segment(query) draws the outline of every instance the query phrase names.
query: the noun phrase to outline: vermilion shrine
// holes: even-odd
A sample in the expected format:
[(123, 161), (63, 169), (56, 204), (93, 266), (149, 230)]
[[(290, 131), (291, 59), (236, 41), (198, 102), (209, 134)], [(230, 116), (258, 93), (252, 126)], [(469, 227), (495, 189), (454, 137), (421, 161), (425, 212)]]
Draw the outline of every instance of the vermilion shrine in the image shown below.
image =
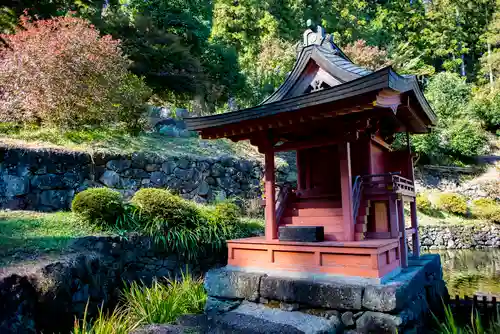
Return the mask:
[[(435, 123), (436, 117), (425, 98), (414, 76), (400, 76), (390, 66), (373, 72), (353, 64), (320, 26), (316, 31), (309, 29), (304, 33), (303, 44), (294, 67), (283, 84), (261, 104), (252, 108), (216, 115), (186, 119), (188, 129), (198, 131), (205, 139), (228, 138), (234, 141), (248, 140), (265, 155), (265, 236), (228, 241), (228, 266), (250, 271), (254, 270), (312, 275), (363, 277), (380, 282), (395, 275), (408, 265), (407, 238), (412, 238), (413, 256), (419, 257), (418, 223), (416, 209), (412, 155), (408, 142), (406, 150), (392, 150), (391, 144), (398, 133), (407, 140), (409, 134), (426, 134)], [(298, 175), (296, 188), (275, 186), (275, 152), (295, 151)], [(410, 218), (407, 225), (404, 211), (405, 203), (409, 203)]]

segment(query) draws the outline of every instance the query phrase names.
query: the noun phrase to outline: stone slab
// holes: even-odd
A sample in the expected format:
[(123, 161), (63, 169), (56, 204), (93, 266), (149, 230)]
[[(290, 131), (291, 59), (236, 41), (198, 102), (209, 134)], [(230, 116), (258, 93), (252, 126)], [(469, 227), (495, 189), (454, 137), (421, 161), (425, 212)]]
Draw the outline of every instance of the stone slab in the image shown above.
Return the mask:
[(363, 289), (363, 285), (352, 285), (335, 282), (324, 282), (293, 279), (294, 278), (266, 276), (261, 278), (260, 293), (261, 297), (269, 299), (282, 301), (292, 303), (298, 303), (318, 307), (336, 309), (348, 309), (357, 310), (361, 309), (362, 303)]
[(256, 301), (260, 298), (259, 291), (261, 279), (264, 275), (263, 274), (251, 273), (230, 270), (223, 268), (213, 269), (207, 272), (205, 279), (205, 287), (209, 296), (230, 299), (245, 299), (251, 301)]
[(279, 229), (279, 240), (282, 241), (312, 242), (320, 242), (324, 240), (324, 226), (280, 226)]
[(340, 333), (341, 327), (339, 321), (324, 318), (296, 311), (289, 312), (267, 307), (261, 304), (257, 304), (248, 302), (243, 302), (238, 308), (215, 319), (217, 326), (235, 333), (291, 333), (304, 333), (308, 334), (325, 333)]

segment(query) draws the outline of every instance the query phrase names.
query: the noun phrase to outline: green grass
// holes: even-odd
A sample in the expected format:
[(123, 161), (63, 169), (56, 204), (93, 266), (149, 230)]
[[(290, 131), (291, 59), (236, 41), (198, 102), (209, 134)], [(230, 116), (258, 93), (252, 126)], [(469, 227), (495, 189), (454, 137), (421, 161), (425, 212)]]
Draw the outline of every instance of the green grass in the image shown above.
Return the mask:
[(98, 152), (105, 152), (113, 154), (123, 154), (139, 152), (156, 154), (164, 157), (184, 155), (214, 156), (227, 155), (244, 157), (250, 159), (262, 159), (257, 149), (245, 142), (234, 143), (226, 139), (214, 140), (202, 140), (196, 137), (184, 138), (170, 138), (157, 133), (142, 133), (135, 136), (121, 130), (113, 129), (100, 129), (64, 130), (53, 128), (27, 127), (29, 128), (2, 126), (0, 130), (0, 141), (9, 146), (40, 149), (41, 148), (62, 148), (73, 151)]
[(96, 320), (84, 318), (82, 321), (75, 321), (73, 334), (125, 334), (140, 326), (151, 324), (159, 324), (172, 323), (180, 316), (186, 314), (202, 313), (207, 297), (203, 284), (203, 280), (194, 278), (188, 274), (183, 274), (180, 281), (168, 280), (163, 283), (155, 280), (150, 287), (133, 282), (130, 286), (124, 288), (119, 307), (110, 314), (105, 314), (101, 310)]
[(48, 213), (41, 213), (26, 211), (0, 211), (0, 265), (5, 265), (26, 258), (33, 258), (40, 254), (59, 252), (66, 248), (71, 240), (75, 238), (99, 233), (96, 229), (83, 221), (73, 214), (68, 212)]
[(444, 321), (441, 320), (435, 317), (436, 329), (435, 333), (442, 334), (500, 334), (500, 319), (498, 314), (489, 324), (485, 324), (483, 320), (476, 310), (472, 311), (469, 319), (459, 319), (453, 314), (450, 306), (444, 304)]

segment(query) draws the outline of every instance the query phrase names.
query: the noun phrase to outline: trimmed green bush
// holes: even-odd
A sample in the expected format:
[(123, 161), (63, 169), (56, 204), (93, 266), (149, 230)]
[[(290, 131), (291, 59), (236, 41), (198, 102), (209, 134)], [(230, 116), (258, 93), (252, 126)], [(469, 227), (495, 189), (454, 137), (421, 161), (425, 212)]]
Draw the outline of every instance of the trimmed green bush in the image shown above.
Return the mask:
[(432, 209), (432, 204), (427, 195), (423, 194), (424, 193), (419, 193), (416, 198), (416, 201), (417, 209), (425, 213), (430, 212)]
[(500, 204), (493, 199), (485, 198), (480, 198), (482, 199), (477, 199), (472, 202), (472, 206), (471, 211), (474, 216), (480, 218), (493, 221), (493, 222), (500, 223)]
[(240, 218), (242, 214), (240, 207), (234, 203), (230, 201), (224, 201), (217, 204), (213, 213), (215, 220), (221, 223), (229, 224), (233, 225), (238, 223)]
[(467, 215), (468, 210), (466, 198), (464, 196), (454, 193), (444, 193), (439, 196), (437, 205), (439, 209), (451, 213), (459, 215)]
[(183, 199), (167, 190), (151, 188), (143, 188), (136, 192), (131, 201), (132, 205), (139, 209), (142, 216), (147, 219), (160, 222), (170, 228), (179, 226), (194, 227), (200, 222), (201, 216), (199, 211), (195, 204)]
[(115, 223), (116, 219), (123, 214), (124, 209), (122, 196), (119, 192), (106, 188), (90, 188), (79, 193), (75, 196), (72, 202), (72, 211), (77, 214), (94, 223), (110, 225)]

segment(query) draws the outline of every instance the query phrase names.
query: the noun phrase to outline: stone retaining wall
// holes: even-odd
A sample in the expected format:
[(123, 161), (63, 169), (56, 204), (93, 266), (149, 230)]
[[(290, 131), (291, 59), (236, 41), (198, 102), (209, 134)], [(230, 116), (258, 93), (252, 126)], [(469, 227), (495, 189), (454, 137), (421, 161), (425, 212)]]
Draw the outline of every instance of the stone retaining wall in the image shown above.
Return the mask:
[(491, 247), (500, 248), (500, 225), (481, 223), (476, 224), (456, 225), (441, 225), (420, 226), (419, 229), (421, 245), (421, 249), (427, 250), (446, 249), (479, 249)]
[[(51, 211), (69, 208), (72, 199), (76, 193), (90, 187), (108, 187), (120, 191), (128, 199), (141, 187), (155, 187), (168, 188), (178, 192), (185, 198), (201, 202), (209, 201), (217, 197), (222, 198), (233, 196), (252, 198), (261, 196), (261, 180), (263, 176), (263, 166), (257, 161), (244, 160), (226, 156), (216, 158), (202, 157), (179, 157), (165, 158), (137, 153), (129, 155), (90, 154), (79, 152), (64, 152), (53, 150), (36, 151), (35, 150), (0, 148), (0, 208)], [(289, 175), (286, 169), (277, 169), (277, 180), (283, 183)]]
[(188, 264), (174, 254), (156, 249), (149, 238), (133, 235), (126, 238), (116, 237), (88, 237), (77, 239), (68, 253), (53, 259), (42, 259), (34, 263), (22, 264), (8, 268), (0, 268), (0, 333), (68, 333), (72, 327), (75, 317), (82, 319), (88, 301), (88, 318), (96, 315), (98, 306), (113, 307), (119, 298), (119, 292), (124, 282), (141, 281), (148, 284), (156, 277), (177, 277), (186, 270), (195, 275), (200, 275), (219, 263), (225, 263), (225, 254), (213, 254), (209, 257), (199, 259), (194, 263)]

